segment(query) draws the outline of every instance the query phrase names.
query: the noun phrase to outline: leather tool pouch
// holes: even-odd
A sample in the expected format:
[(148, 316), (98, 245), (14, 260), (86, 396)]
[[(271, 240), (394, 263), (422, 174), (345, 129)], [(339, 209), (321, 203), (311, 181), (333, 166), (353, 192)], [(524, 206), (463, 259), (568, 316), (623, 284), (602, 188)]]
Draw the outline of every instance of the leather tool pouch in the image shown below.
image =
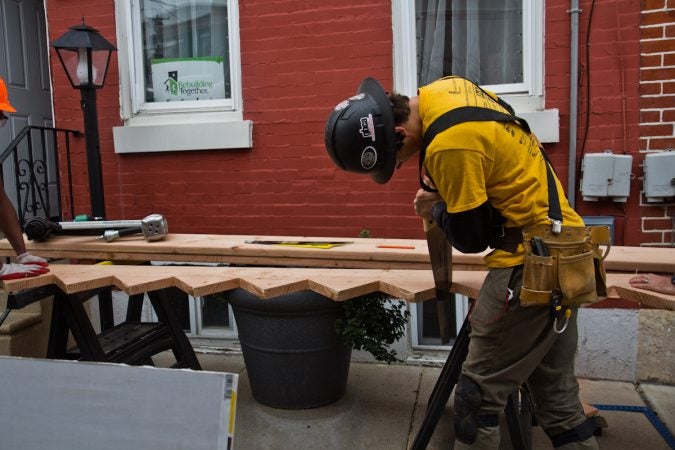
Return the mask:
[[(550, 305), (553, 291), (558, 290), (562, 295), (562, 305), (573, 306), (594, 302), (607, 295), (606, 286), (606, 275), (603, 262), (610, 249), (609, 228), (605, 226), (581, 227), (562, 227), (561, 233), (553, 234), (549, 225), (543, 225), (523, 229), (523, 243), (526, 254), (520, 300), (521, 306)], [(536, 236), (542, 240), (547, 254), (541, 256), (533, 247), (532, 238)], [(600, 246), (607, 246), (603, 254)]]

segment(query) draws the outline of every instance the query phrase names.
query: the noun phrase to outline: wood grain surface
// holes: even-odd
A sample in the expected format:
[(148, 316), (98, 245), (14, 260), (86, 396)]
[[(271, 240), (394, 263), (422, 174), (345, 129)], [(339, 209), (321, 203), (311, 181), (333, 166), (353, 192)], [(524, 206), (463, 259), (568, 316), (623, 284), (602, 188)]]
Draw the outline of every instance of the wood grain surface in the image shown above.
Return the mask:
[[(162, 241), (148, 242), (140, 235), (128, 236), (112, 242), (107, 242), (94, 236), (53, 236), (44, 242), (26, 241), (27, 249), (35, 254), (49, 258), (68, 258), (98, 260), (209, 262), (271, 266), (291, 266), (341, 268), (400, 269), (430, 270), (429, 256), (426, 241), (411, 239), (340, 238), (284, 236), (182, 234), (170, 234)], [(605, 262), (607, 271), (629, 273), (642, 272), (675, 273), (675, 248), (639, 247), (612, 247)], [(327, 249), (304, 248), (276, 245), (248, 244), (247, 240), (315, 241), (321, 240), (343, 241), (347, 244)], [(485, 270), (483, 258), (487, 252), (475, 254), (466, 254), (453, 250), (452, 262), (454, 270)], [(3, 238), (0, 242), (0, 256), (14, 256), (14, 252), (7, 240)], [(398, 246), (415, 248), (385, 248)]]
[[(343, 301), (374, 292), (382, 292), (409, 302), (418, 302), (428, 300), (435, 297), (435, 284), (431, 271), (408, 270), (362, 269), (342, 270), (315, 268), (192, 267), (180, 266), (86, 265), (52, 264), (49, 273), (38, 277), (4, 281), (1, 287), (10, 293), (52, 284), (69, 294), (110, 286), (130, 294), (137, 294), (169, 287), (176, 287), (193, 296), (201, 296), (241, 288), (245, 289), (263, 300), (290, 293), (309, 289), (336, 301)], [(667, 295), (630, 287), (628, 281), (632, 274), (608, 274), (607, 281), (610, 297), (618, 296), (654, 308), (675, 310), (675, 296)], [(477, 297), (486, 275), (487, 271), (454, 271), (452, 291), (473, 298)]]

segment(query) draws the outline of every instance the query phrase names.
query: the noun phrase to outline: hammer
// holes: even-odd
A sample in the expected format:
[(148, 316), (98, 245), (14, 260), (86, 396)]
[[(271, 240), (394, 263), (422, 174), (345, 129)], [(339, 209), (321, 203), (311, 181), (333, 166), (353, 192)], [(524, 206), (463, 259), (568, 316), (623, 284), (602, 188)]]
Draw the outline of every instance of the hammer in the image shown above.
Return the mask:
[[(24, 231), (29, 240), (44, 241), (53, 233), (63, 232), (63, 234), (89, 234), (93, 230), (101, 230), (116, 231), (119, 229), (118, 235), (111, 239), (106, 238), (107, 242), (113, 240), (120, 236), (141, 232), (148, 241), (155, 241), (163, 239), (168, 233), (168, 224), (166, 220), (162, 215), (156, 214), (152, 214), (141, 220), (100, 221), (80, 222), (53, 222), (41, 217), (34, 217), (27, 221), (24, 227)], [(105, 238), (105, 234), (101, 237)]]

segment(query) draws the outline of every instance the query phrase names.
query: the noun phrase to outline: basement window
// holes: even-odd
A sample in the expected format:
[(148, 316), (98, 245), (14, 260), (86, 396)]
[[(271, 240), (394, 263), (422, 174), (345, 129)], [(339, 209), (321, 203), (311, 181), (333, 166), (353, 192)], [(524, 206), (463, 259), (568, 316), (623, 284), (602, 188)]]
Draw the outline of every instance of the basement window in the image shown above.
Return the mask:
[[(445, 308), (439, 308), (436, 299), (413, 304), (411, 308), (412, 337), (411, 342), (413, 348), (423, 350), (446, 350), (452, 347), (469, 311), (469, 298), (459, 294), (454, 294), (454, 301)], [(444, 311), (445, 317), (439, 321), (439, 311)]]
[(252, 122), (243, 120), (241, 93), (241, 71), (239, 43), (238, 5), (235, 0), (140, 0), (136, 2), (116, 2), (121, 98), (121, 114), (125, 125), (113, 129), (116, 153), (235, 148), (251, 148)]

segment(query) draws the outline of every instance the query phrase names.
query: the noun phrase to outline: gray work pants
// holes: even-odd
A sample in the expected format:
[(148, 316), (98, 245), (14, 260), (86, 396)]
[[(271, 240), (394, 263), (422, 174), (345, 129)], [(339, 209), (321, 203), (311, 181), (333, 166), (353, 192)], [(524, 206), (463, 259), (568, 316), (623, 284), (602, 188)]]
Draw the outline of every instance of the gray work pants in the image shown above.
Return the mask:
[[(535, 402), (535, 415), (540, 426), (550, 435), (556, 435), (576, 427), (586, 420), (578, 394), (578, 384), (574, 372), (574, 360), (577, 344), (577, 311), (573, 310), (566, 330), (561, 335), (553, 332), (551, 312), (548, 307), (521, 307), (517, 297), (521, 287), (522, 267), (501, 269), (491, 269), (469, 316), (471, 327), (468, 355), (462, 367), (462, 373), (477, 383), (481, 391), (481, 415), (498, 414), (504, 410), (508, 396), (526, 382)], [(485, 428), (478, 436), (480, 441), (483, 435), (488, 441), (493, 440)], [(475, 442), (476, 447), (481, 449), (480, 442)]]

